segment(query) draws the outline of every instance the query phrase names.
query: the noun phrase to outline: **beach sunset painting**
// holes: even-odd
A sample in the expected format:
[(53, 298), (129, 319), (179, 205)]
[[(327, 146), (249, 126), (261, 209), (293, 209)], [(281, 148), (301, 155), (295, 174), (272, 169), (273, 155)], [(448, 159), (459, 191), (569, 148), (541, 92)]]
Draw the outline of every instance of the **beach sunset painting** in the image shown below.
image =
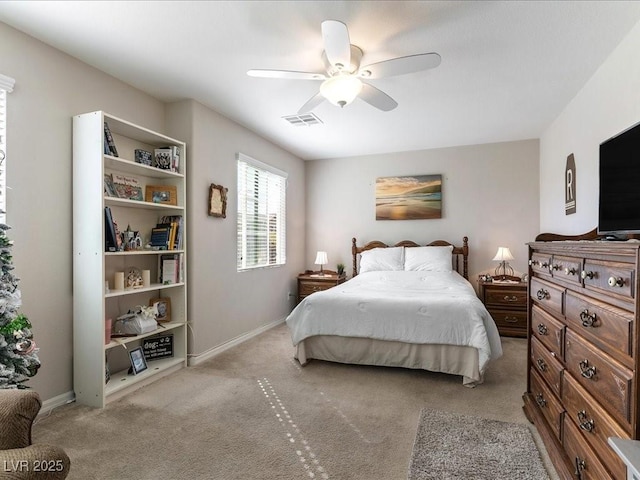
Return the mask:
[(381, 177), (376, 179), (376, 220), (403, 220), (426, 219), (442, 219), (442, 175), (415, 175), (417, 176)]

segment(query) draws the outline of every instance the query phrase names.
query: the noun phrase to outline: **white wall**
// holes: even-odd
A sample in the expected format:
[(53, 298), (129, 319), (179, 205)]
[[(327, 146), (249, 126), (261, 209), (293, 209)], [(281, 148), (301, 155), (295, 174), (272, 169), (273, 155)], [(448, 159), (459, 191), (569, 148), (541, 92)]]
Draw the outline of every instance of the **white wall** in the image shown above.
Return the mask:
[(16, 80), (15, 90), (8, 95), (7, 170), (7, 223), (13, 227), (8, 233), (14, 241), (13, 258), (23, 298), (22, 312), (31, 320), (42, 366), (38, 374), (27, 382), (46, 400), (72, 391), (72, 183), (72, 116), (90, 111), (103, 110), (156, 130), (164, 130), (164, 105), (151, 97), (0, 22), (0, 71)]
[[(151, 129), (186, 141), (189, 173), (188, 185), (189, 219), (189, 312), (197, 339), (191, 342), (191, 352), (200, 353), (263, 325), (282, 319), (290, 309), (291, 303), (286, 297), (286, 291), (295, 289), (295, 276), (303, 267), (304, 229), (304, 162), (225, 118), (191, 101), (168, 105), (0, 22), (0, 72), (16, 79), (15, 91), (7, 96), (9, 122), (7, 136), (8, 222), (13, 228), (9, 233), (14, 242), (14, 262), (23, 297), (23, 311), (33, 323), (34, 338), (40, 348), (41, 370), (28, 383), (46, 400), (67, 395), (72, 389), (73, 292), (72, 277), (72, 115), (101, 110)], [(243, 274), (235, 273), (235, 153), (239, 150), (289, 172), (288, 266)], [(206, 216), (209, 183), (218, 183), (229, 187), (230, 200), (226, 220)], [(280, 294), (269, 298), (274, 289)]]
[[(522, 272), (526, 271), (527, 251), (525, 243), (532, 240), (539, 231), (538, 188), (538, 140), (525, 141), (467, 146), (430, 150), (307, 162), (307, 245), (305, 259), (305, 268), (318, 269), (313, 263), (316, 250), (327, 250), (330, 264), (326, 267), (334, 270), (338, 262), (345, 263), (349, 276), (352, 272), (351, 239), (356, 236), (359, 245), (377, 239), (391, 244), (406, 239), (424, 243), (441, 238), (461, 246), (463, 236), (468, 236), (470, 248), (469, 270), (472, 280), (479, 272), (496, 267), (492, 260), (499, 246), (508, 246), (515, 257), (512, 266)], [(377, 177), (418, 174), (443, 174), (443, 218), (435, 220), (375, 221), (375, 182)]]
[[(188, 201), (189, 213), (188, 246), (190, 250), (189, 274), (188, 309), (193, 335), (190, 351), (192, 355), (202, 354), (236, 337), (283, 318), (291, 311), (292, 301), (286, 297), (289, 291), (295, 292), (295, 276), (303, 269), (304, 227), (304, 162), (298, 158), (235, 123), (194, 101), (183, 101), (168, 106), (167, 126), (174, 136), (188, 139)], [(236, 155), (237, 151), (274, 166), (288, 173), (287, 190), (287, 265), (239, 273), (236, 269), (236, 236), (237, 186)], [(209, 186), (212, 182), (228, 187), (227, 219), (208, 217), (207, 212)]]
[[(640, 44), (640, 23), (638, 23), (625, 38), (571, 102), (542, 135), (540, 143), (540, 221), (541, 231), (565, 234), (580, 234), (591, 230), (597, 226), (599, 176), (598, 172), (599, 144), (619, 132), (640, 121), (640, 56), (637, 49)], [(567, 216), (564, 212), (564, 174), (566, 159), (571, 152), (575, 155), (577, 186), (576, 192), (577, 212)]]

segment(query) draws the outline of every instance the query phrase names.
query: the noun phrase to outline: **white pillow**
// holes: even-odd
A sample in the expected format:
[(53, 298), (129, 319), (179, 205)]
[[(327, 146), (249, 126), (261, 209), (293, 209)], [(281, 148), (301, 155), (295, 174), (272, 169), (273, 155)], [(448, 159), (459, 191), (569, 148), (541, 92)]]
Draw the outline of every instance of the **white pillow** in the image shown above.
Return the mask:
[(402, 271), (404, 268), (404, 247), (387, 247), (385, 248), (376, 248), (362, 252), (360, 259), (360, 266), (359, 273), (363, 273), (371, 271)]
[(409, 247), (405, 249), (405, 253), (404, 270), (409, 271), (431, 271), (448, 272), (452, 271), (452, 254), (453, 246), (436, 246), (414, 247)]

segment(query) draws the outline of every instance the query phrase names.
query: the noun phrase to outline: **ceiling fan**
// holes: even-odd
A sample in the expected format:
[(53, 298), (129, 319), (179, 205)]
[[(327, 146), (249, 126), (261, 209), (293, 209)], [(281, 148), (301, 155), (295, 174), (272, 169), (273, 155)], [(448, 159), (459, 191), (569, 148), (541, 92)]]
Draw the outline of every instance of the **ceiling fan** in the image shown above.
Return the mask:
[(299, 110), (299, 114), (308, 113), (322, 103), (325, 99), (337, 106), (343, 107), (349, 104), (357, 97), (383, 111), (390, 111), (397, 107), (397, 102), (389, 96), (364, 80), (381, 78), (411, 73), (437, 67), (442, 60), (438, 53), (425, 53), (395, 58), (363, 66), (359, 66), (364, 52), (358, 47), (351, 44), (347, 27), (344, 23), (334, 20), (325, 20), (321, 25), (324, 48), (322, 56), (326, 72), (303, 72), (297, 71), (256, 69), (247, 71), (248, 76), (269, 78), (299, 80), (322, 80), (318, 93), (309, 99)]

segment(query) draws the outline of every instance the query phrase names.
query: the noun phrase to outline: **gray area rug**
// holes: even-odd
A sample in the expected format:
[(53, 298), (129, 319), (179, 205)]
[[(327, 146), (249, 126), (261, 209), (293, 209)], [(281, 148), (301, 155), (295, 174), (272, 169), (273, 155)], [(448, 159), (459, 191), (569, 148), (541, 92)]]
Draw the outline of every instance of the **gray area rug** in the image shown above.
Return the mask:
[(422, 409), (409, 468), (408, 480), (453, 479), (496, 480), (549, 480), (548, 476), (531, 433), (527, 425), (486, 419), (428, 409)]

